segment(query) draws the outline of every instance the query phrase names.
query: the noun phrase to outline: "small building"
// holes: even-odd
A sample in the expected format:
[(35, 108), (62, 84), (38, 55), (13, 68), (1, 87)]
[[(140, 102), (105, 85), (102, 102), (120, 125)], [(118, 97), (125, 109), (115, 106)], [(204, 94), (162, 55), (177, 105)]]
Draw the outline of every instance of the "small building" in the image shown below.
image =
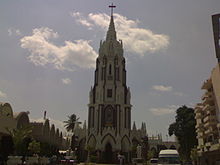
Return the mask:
[(0, 103), (0, 140), (1, 140), (3, 136), (8, 136), (8, 133), (7, 128), (14, 129), (16, 128), (17, 123), (13, 116), (13, 111), (10, 104), (8, 103)]
[(1, 143), (5, 143), (4, 141), (8, 139), (9, 138), (6, 138), (10, 136), (8, 130), (18, 129), (23, 127), (26, 126), (31, 126), (32, 130), (31, 137), (40, 142), (47, 143), (54, 146), (59, 149), (64, 150), (69, 148), (70, 142), (69, 140), (64, 138), (61, 132), (57, 129), (55, 127), (52, 123), (51, 127), (50, 124), (49, 119), (45, 119), (44, 122), (30, 122), (29, 117), (29, 112), (13, 112), (11, 105), (8, 103), (0, 103), (0, 145), (1, 147)]

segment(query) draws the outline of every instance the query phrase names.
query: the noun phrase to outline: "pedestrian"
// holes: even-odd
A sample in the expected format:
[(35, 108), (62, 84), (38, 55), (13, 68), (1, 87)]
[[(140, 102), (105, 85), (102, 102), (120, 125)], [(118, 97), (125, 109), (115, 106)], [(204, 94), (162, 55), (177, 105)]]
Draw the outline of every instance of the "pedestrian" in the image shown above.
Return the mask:
[(22, 156), (21, 161), (22, 159), (22, 165), (25, 165), (26, 164), (26, 160), (25, 156)]
[(120, 164), (121, 165), (123, 165), (123, 160), (124, 156), (119, 153), (118, 152), (118, 157)]

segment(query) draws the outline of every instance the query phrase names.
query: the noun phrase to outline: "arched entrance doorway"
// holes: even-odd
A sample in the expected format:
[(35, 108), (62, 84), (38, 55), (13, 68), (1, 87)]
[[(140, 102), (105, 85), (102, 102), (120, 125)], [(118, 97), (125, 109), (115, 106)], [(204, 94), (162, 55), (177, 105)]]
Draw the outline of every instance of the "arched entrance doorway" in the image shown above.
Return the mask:
[(112, 163), (113, 161), (113, 156), (112, 147), (110, 143), (107, 143), (105, 147), (105, 153), (104, 157), (105, 159), (105, 163)]

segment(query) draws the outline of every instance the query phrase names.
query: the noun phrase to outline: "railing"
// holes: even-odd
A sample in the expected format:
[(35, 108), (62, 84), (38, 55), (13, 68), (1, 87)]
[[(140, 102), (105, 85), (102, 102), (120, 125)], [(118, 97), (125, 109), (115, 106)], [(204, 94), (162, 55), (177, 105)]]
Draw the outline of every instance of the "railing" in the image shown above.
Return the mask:
[(216, 116), (214, 115), (209, 115), (207, 116), (202, 120), (206, 123), (207, 122), (214, 122), (212, 123), (216, 122)]
[(196, 119), (200, 119), (202, 117), (201, 113), (197, 112), (195, 116)]
[(207, 98), (212, 98), (213, 95), (212, 92), (207, 91), (207, 92), (204, 93), (202, 97), (202, 101), (203, 100)]

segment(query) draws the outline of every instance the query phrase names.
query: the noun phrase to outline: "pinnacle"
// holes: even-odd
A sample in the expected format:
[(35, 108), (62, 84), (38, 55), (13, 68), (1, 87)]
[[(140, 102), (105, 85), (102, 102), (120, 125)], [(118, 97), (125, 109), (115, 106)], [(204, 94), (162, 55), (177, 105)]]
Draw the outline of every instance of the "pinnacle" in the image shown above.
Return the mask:
[(106, 41), (115, 40), (117, 40), (115, 28), (114, 23), (114, 19), (112, 15), (111, 17), (109, 27), (107, 33)]

